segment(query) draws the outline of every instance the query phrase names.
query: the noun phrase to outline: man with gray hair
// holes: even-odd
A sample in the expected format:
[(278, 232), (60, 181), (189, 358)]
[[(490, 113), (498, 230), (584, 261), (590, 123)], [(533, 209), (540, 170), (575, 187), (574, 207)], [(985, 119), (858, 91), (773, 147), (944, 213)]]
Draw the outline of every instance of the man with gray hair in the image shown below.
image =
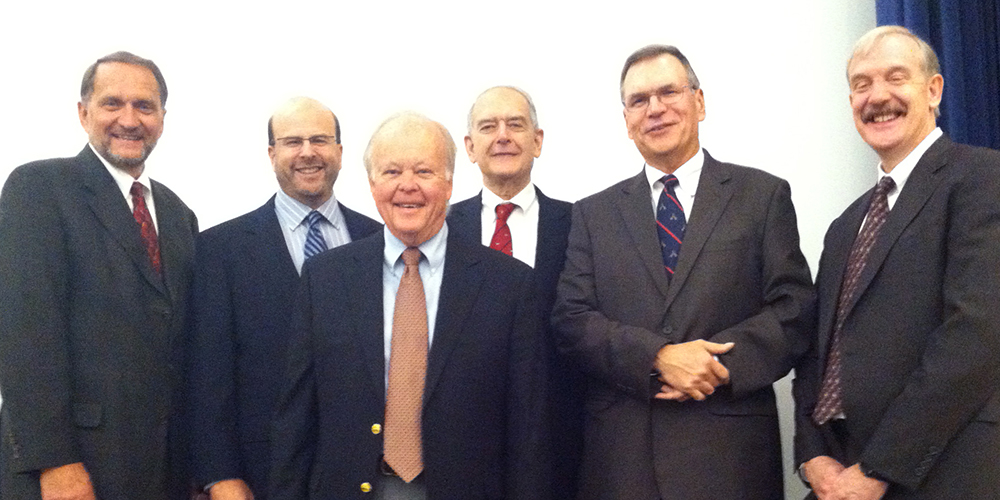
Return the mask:
[[(478, 165), (482, 173), (484, 189), (476, 196), (452, 205), (448, 217), (449, 229), (468, 243), (479, 243), (514, 257), (532, 267), (538, 309), (543, 318), (549, 318), (554, 304), (556, 284), (563, 268), (571, 215), (571, 204), (548, 197), (531, 182), (533, 162), (541, 153), (544, 132), (539, 126), (535, 106), (527, 92), (514, 87), (498, 86), (482, 92), (470, 109), (465, 144), (469, 160)], [(556, 351), (554, 334), (546, 321), (547, 357), (550, 370), (548, 400), (551, 406), (550, 430), (554, 448), (560, 451), (554, 456), (552, 483), (561, 498), (574, 498), (582, 446), (582, 403), (585, 392), (584, 380), (578, 369)]]
[(270, 499), (338, 498), (419, 499), (548, 498), (544, 398), (545, 369), (543, 344), (531, 287), (531, 268), (480, 245), (466, 243), (450, 234), (445, 218), (451, 191), (456, 147), (444, 126), (417, 114), (405, 113), (389, 118), (374, 132), (364, 156), (371, 192), (385, 224), (383, 232), (312, 258), (304, 267), (297, 315), (288, 350), (287, 371), (274, 423)]
[(183, 336), (197, 229), (196, 217), (172, 191), (150, 178), (144, 164), (163, 131), (167, 86), (155, 63), (123, 51), (99, 59), (84, 74), (77, 114), (90, 142), (76, 157), (38, 161), (19, 167), (8, 178), (0, 198), (0, 391), (4, 402), (0, 416), (0, 498), (8, 499), (159, 500), (184, 498), (189, 493), (184, 462), (181, 392)]
[(817, 281), (819, 311), (818, 332), (810, 352), (796, 370), (795, 392), (797, 407), (796, 459), (803, 477), (819, 499), (879, 499), (1000, 498), (1000, 320), (1000, 273), (995, 271), (1000, 258), (1000, 152), (952, 143), (935, 124), (944, 84), (935, 52), (921, 39), (899, 26), (882, 26), (867, 33), (857, 43), (846, 68), (856, 130), (880, 157), (877, 185), (852, 203), (827, 231)]
[(783, 497), (780, 440), (773, 382), (786, 375), (806, 347), (812, 320), (813, 295), (808, 267), (800, 248), (789, 183), (763, 171), (718, 161), (701, 148), (698, 124), (706, 117), (704, 92), (689, 62), (676, 47), (655, 45), (638, 50), (626, 59), (621, 75), (621, 96), (627, 132), (646, 162), (638, 174), (575, 204), (566, 259), (553, 316), (561, 347), (588, 375), (584, 453), (580, 475), (580, 499), (771, 500)]

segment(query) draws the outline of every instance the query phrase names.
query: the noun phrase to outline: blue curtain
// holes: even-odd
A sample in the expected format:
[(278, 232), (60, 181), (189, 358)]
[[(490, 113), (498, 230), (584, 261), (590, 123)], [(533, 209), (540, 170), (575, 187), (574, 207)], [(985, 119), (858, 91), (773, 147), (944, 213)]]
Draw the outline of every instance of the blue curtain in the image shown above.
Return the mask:
[(939, 56), (945, 85), (939, 125), (954, 141), (1000, 149), (1000, 29), (1000, 0), (876, 0), (877, 25), (900, 25), (906, 27), (929, 43)]

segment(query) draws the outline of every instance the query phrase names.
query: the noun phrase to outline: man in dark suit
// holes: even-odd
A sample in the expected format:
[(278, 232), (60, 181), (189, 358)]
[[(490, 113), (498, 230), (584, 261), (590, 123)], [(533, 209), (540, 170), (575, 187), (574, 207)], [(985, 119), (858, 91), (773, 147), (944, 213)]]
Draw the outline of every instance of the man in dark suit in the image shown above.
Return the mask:
[(647, 162), (641, 173), (575, 204), (566, 264), (559, 283), (554, 318), (563, 351), (577, 361), (590, 380), (585, 410), (585, 449), (581, 473), (580, 499), (774, 499), (783, 497), (780, 444), (773, 382), (785, 375), (806, 346), (812, 319), (813, 295), (808, 267), (801, 252), (788, 183), (761, 171), (717, 161), (699, 147), (698, 124), (705, 116), (704, 96), (689, 61), (673, 46), (648, 46), (628, 57), (620, 78), (627, 132)]
[(402, 114), (385, 121), (374, 134), (364, 155), (372, 193), (385, 225), (384, 232), (316, 257), (305, 265), (297, 326), (288, 349), (287, 377), (274, 421), (271, 500), (374, 498), (484, 499), (489, 498), (545, 498), (547, 489), (544, 396), (544, 353), (531, 286), (531, 268), (478, 244), (468, 244), (449, 234), (445, 219), (455, 158), (455, 145), (444, 126), (419, 115)]
[(183, 462), (186, 452), (179, 427), (183, 327), (198, 224), (194, 215), (167, 187), (149, 179), (144, 163), (162, 133), (167, 88), (156, 64), (123, 51), (99, 59), (84, 75), (78, 112), (90, 143), (74, 158), (43, 160), (19, 167), (9, 177), (0, 196), (0, 357), (0, 388), (3, 400), (0, 428), (4, 439), (0, 451), (0, 497), (6, 499), (61, 498), (110, 500), (183, 498), (186, 490)]
[(868, 32), (857, 43), (847, 68), (854, 122), (861, 136), (880, 155), (879, 184), (850, 205), (827, 231), (817, 281), (819, 311), (818, 334), (810, 354), (796, 370), (795, 392), (797, 405), (796, 460), (818, 498), (891, 499), (1000, 498), (1000, 390), (1000, 272), (1000, 152), (954, 144), (935, 125), (944, 85), (935, 53), (926, 43), (899, 26), (884, 26)]
[(325, 248), (332, 248), (377, 232), (382, 225), (339, 204), (332, 190), (341, 166), (340, 126), (336, 116), (324, 105), (310, 98), (294, 98), (277, 110), (268, 122), (268, 151), (280, 188), (277, 194), (256, 210), (203, 232), (199, 238), (192, 306), (190, 365), (187, 372), (192, 414), (192, 463), (198, 483), (211, 486), (208, 490), (212, 499), (266, 499), (270, 460), (269, 441), (270, 423), (283, 373), (283, 360), (302, 262)]
[[(539, 128), (535, 107), (528, 93), (516, 88), (500, 86), (483, 91), (470, 109), (465, 144), (470, 161), (480, 166), (485, 188), (480, 194), (451, 206), (448, 217), (449, 228), (456, 236), (472, 244), (480, 243), (510, 255), (533, 267), (536, 301), (542, 318), (549, 318), (553, 307), (557, 281), (563, 267), (571, 217), (572, 204), (547, 197), (530, 181), (533, 162), (541, 153), (543, 130)], [(582, 450), (582, 405), (585, 389), (582, 374), (570, 362), (556, 352), (553, 332), (546, 332), (549, 371), (550, 433), (554, 449), (559, 450), (554, 456), (552, 483), (559, 498), (575, 498), (578, 467)]]

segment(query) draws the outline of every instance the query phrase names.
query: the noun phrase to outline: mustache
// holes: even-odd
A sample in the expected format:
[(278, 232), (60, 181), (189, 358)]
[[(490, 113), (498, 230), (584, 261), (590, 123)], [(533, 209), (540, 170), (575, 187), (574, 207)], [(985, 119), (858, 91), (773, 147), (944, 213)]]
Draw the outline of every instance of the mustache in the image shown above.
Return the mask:
[(899, 116), (907, 113), (907, 108), (906, 106), (896, 102), (887, 102), (885, 103), (875, 104), (869, 105), (862, 111), (861, 116), (863, 123), (869, 123), (874, 121), (878, 116), (891, 115)]

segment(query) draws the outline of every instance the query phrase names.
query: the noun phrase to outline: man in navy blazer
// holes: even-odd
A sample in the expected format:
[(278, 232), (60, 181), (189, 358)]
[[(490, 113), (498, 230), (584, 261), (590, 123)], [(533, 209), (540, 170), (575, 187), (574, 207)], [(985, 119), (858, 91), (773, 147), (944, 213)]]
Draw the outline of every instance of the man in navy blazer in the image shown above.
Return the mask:
[(269, 440), (270, 422), (283, 371), (283, 362), (300, 270), (307, 254), (316, 250), (311, 244), (309, 215), (315, 211), (323, 216), (314, 224), (324, 246), (334, 247), (376, 232), (382, 225), (339, 204), (332, 190), (341, 166), (340, 126), (336, 116), (324, 105), (310, 98), (294, 98), (277, 110), (268, 122), (268, 152), (281, 190), (260, 208), (203, 232), (199, 237), (190, 334), (190, 362), (188, 372), (192, 425), (192, 460), (198, 484), (211, 486), (208, 491), (212, 500), (229, 499), (266, 498), (270, 451)]
[(883, 25), (858, 40), (847, 68), (854, 121), (859, 134), (879, 155), (878, 187), (862, 195), (832, 223), (826, 235), (817, 278), (819, 321), (812, 349), (796, 372), (795, 395), (797, 407), (796, 460), (817, 498), (893, 499), (1000, 498), (1000, 271), (1000, 152), (952, 143), (935, 124), (944, 84), (937, 58), (931, 47), (903, 27)]
[[(382, 233), (328, 252), (308, 262), (304, 270), (297, 321), (288, 350), (287, 374), (274, 421), (271, 500), (376, 498), (479, 499), (495, 498), (524, 499), (547, 498), (544, 393), (545, 368), (543, 346), (533, 299), (530, 268), (505, 255), (454, 237), (445, 221), (455, 157), (455, 146), (445, 127), (417, 114), (400, 114), (382, 123), (372, 138), (364, 157), (374, 200), (386, 225)], [(393, 418), (402, 401), (395, 389), (412, 362), (425, 363), (424, 376), (412, 376), (409, 394), (423, 394), (406, 406), (408, 418)], [(420, 289), (422, 303), (401, 301)], [(422, 336), (418, 344), (405, 349), (396, 344)], [(409, 426), (414, 430), (403, 443), (400, 431)]]
[(177, 500), (189, 495), (181, 423), (183, 334), (198, 224), (192, 211), (169, 189), (148, 177), (145, 162), (163, 131), (167, 88), (162, 74), (153, 62), (122, 51), (97, 60), (85, 73), (77, 113), (90, 141), (76, 157), (44, 160), (19, 167), (9, 177), (0, 196), (0, 390), (4, 402), (0, 416), (0, 499), (62, 498), (116, 500)]
[[(480, 167), (485, 189), (475, 196), (451, 206), (448, 216), (449, 229), (468, 243), (492, 246), (497, 233), (511, 235), (509, 247), (499, 249), (533, 267), (536, 298), (541, 316), (545, 320), (549, 371), (550, 433), (554, 448), (560, 451), (554, 456), (552, 483), (559, 498), (575, 498), (578, 466), (582, 452), (582, 405), (585, 389), (583, 376), (567, 359), (557, 353), (553, 334), (547, 326), (554, 302), (556, 285), (563, 267), (571, 219), (571, 204), (550, 198), (532, 184), (531, 175), (534, 159), (540, 156), (544, 131), (538, 126), (537, 112), (530, 96), (516, 87), (498, 86), (486, 90), (478, 96), (468, 114), (468, 134), (465, 138), (466, 151), (471, 161)], [(506, 219), (498, 218), (497, 207), (509, 203), (515, 205)]]

